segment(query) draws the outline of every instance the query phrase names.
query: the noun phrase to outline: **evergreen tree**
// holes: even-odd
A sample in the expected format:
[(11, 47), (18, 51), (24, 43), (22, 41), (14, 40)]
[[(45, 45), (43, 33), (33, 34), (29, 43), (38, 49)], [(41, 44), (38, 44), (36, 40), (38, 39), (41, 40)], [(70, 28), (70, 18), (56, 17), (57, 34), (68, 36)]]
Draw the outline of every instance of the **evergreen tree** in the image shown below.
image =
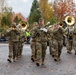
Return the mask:
[(38, 9), (39, 9), (39, 5), (37, 0), (34, 0), (32, 4), (31, 10), (29, 18), (29, 24), (33, 24), (33, 22), (38, 22), (40, 17), (41, 17), (40, 12)]

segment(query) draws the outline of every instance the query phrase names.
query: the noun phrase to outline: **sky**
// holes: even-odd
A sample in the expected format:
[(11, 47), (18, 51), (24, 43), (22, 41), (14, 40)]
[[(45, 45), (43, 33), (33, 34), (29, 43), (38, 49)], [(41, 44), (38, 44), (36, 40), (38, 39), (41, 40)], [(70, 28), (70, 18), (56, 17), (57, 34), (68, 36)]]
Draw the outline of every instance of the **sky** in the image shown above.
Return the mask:
[[(19, 13), (17, 12), (21, 12), (24, 17), (27, 18), (29, 15), (32, 4), (33, 0), (7, 0), (7, 5), (12, 7), (14, 12)], [(50, 1), (51, 1), (52, 0), (50, 0)]]
[[(33, 0), (4, 0), (6, 1), (8, 6), (12, 7), (14, 12), (19, 13), (19, 12), (23, 14), (22, 15), (26, 18), (29, 16), (31, 7), (32, 5)], [(54, 0), (49, 0), (49, 2), (52, 1)], [(74, 0), (75, 1), (76, 3), (76, 0)]]

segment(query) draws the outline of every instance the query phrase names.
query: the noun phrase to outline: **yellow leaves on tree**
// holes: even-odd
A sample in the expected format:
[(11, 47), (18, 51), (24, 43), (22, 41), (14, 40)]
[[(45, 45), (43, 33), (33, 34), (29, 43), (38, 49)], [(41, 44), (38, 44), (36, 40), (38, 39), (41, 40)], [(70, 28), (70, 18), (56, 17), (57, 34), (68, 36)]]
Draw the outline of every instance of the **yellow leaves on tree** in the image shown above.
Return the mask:
[(40, 0), (39, 2), (39, 6), (41, 14), (41, 16), (45, 19), (45, 23), (47, 23), (50, 19), (53, 14), (53, 11), (52, 4), (47, 2), (49, 1), (47, 0)]

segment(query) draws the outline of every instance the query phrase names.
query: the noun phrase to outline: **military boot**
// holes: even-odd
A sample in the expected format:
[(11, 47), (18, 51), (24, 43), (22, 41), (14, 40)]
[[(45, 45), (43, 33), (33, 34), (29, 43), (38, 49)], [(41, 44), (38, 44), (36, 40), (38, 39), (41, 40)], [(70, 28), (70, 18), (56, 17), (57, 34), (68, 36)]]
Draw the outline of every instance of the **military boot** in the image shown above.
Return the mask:
[(76, 51), (75, 54), (76, 56)]
[(42, 59), (42, 65), (44, 65), (44, 59)]
[(19, 59), (16, 58), (17, 57), (13, 58), (13, 62), (17, 62), (15, 61)]
[(40, 66), (40, 63), (37, 62), (36, 65), (39, 66)]
[(32, 56), (31, 55), (31, 59), (34, 63), (35, 62), (35, 58)]
[(71, 51), (67, 51), (67, 53), (72, 54), (72, 52)]
[(9, 61), (11, 64), (12, 60), (11, 59), (13, 58), (8, 58), (7, 61)]

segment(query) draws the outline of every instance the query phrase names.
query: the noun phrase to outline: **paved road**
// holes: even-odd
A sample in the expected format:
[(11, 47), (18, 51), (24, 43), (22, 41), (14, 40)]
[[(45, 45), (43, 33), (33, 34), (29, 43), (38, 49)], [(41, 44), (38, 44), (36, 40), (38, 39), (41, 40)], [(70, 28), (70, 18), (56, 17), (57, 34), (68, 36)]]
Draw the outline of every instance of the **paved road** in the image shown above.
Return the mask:
[(74, 52), (73, 50), (72, 54), (68, 54), (66, 53), (66, 49), (64, 46), (63, 51), (61, 57), (61, 61), (57, 62), (54, 62), (53, 58), (49, 55), (49, 51), (47, 48), (47, 53), (46, 57), (45, 64), (44, 66), (40, 66), (38, 67), (34, 64), (36, 63), (34, 63), (30, 60), (31, 54), (31, 52), (30, 45), (24, 45), (23, 54), (23, 55), (22, 59), (19, 60), (15, 62), (11, 63), (10, 64), (7, 60), (8, 54), (8, 44), (0, 44), (0, 75), (76, 75), (76, 55), (75, 57)]

